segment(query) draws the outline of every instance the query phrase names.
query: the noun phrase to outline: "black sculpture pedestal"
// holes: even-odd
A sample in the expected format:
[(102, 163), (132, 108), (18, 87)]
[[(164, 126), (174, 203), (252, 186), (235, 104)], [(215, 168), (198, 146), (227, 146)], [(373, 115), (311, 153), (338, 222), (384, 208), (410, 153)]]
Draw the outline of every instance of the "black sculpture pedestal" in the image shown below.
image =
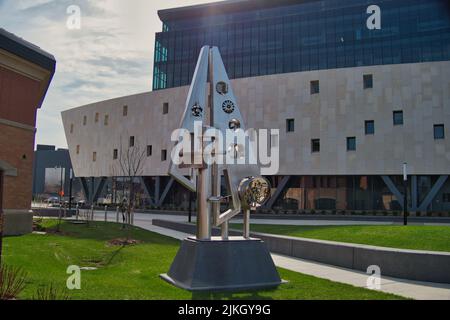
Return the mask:
[(193, 292), (202, 291), (216, 292), (227, 291), (243, 291), (259, 289), (269, 289), (278, 287), (282, 282), (265, 243), (258, 239), (247, 239), (240, 237), (230, 237), (229, 241), (214, 237), (211, 241), (202, 241), (191, 237), (184, 240), (168, 274), (161, 275), (162, 279), (177, 287)]

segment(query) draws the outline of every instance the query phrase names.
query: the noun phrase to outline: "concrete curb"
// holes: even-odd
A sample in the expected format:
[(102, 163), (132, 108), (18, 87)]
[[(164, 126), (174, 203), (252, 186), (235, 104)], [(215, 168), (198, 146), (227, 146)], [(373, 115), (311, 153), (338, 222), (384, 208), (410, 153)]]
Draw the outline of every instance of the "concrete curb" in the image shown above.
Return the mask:
[[(382, 275), (404, 279), (438, 283), (450, 283), (450, 253), (397, 249), (319, 240), (281, 236), (258, 233), (251, 233), (251, 236), (263, 240), (267, 245), (270, 252), (350, 269), (366, 272), (369, 266), (375, 265), (380, 267)], [(195, 235), (196, 226), (191, 224), (160, 220), (153, 220), (153, 225)], [(242, 233), (231, 229), (230, 234), (234, 236), (242, 235)], [(213, 235), (220, 235), (220, 229), (213, 229)]]

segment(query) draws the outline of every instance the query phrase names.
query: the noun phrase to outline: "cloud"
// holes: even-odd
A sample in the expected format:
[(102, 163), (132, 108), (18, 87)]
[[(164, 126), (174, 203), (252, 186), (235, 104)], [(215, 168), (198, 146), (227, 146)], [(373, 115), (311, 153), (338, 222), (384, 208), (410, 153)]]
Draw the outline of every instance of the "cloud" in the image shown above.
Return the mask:
[[(63, 148), (67, 146), (60, 115), (64, 110), (99, 101), (142, 92), (151, 91), (154, 39), (155, 33), (161, 31), (161, 22), (157, 16), (157, 9), (209, 2), (208, 0), (74, 0), (0, 0), (0, 15), (1, 27), (37, 45), (54, 55), (57, 61), (57, 70), (42, 108), (38, 113), (38, 123), (37, 144), (53, 144)], [(81, 10), (81, 30), (70, 30), (65, 26), (68, 18), (67, 8), (71, 5), (78, 5)]]

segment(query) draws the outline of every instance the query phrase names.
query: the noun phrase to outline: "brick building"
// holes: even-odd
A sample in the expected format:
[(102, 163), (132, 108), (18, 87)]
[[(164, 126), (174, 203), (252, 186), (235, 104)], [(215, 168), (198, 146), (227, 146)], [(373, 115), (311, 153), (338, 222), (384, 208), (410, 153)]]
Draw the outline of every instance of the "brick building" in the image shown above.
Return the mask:
[(36, 117), (37, 111), (41, 106), (55, 71), (56, 62), (54, 57), (39, 48), (0, 28), (0, 211), (3, 207), (4, 219), (4, 234), (22, 234), (31, 231), (32, 221), (32, 215), (30, 210), (32, 195), (32, 178), (34, 147), (36, 128)]

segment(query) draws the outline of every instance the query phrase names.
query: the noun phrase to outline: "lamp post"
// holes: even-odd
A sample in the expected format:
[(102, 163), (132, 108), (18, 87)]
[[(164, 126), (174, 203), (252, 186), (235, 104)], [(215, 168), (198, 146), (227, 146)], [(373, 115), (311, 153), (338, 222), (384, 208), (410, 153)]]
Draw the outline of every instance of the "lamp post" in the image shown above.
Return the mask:
[(72, 192), (73, 176), (73, 171), (74, 170), (70, 169), (70, 173), (69, 188), (69, 212), (71, 212), (72, 206)]
[(63, 167), (61, 166), (56, 166), (55, 169), (60, 169), (60, 191), (58, 192), (60, 205), (62, 205), (62, 199), (64, 190), (63, 183)]
[(404, 197), (404, 206), (403, 204), (404, 212), (404, 226), (407, 226), (408, 224), (408, 178), (407, 165), (406, 161), (403, 165), (403, 177)]

